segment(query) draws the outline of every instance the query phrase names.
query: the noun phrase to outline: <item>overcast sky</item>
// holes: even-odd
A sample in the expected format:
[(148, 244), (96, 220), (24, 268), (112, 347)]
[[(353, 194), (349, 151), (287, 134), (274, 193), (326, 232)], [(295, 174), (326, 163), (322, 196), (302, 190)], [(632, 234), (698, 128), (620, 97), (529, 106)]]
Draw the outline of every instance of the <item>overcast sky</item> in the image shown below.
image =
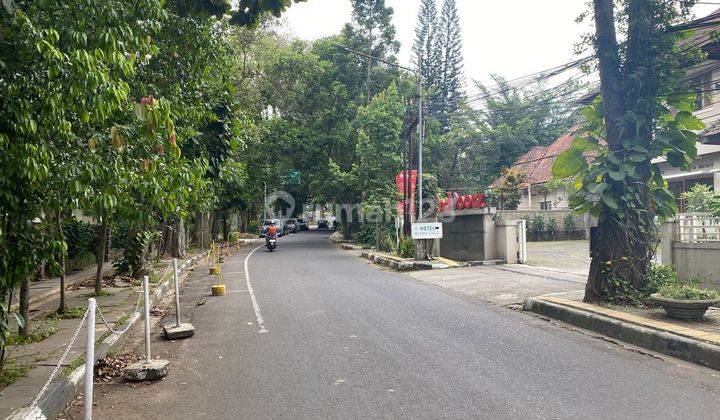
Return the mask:
[[(573, 60), (573, 46), (589, 28), (588, 23), (578, 24), (574, 20), (586, 9), (586, 0), (457, 0), (463, 33), (465, 69), (465, 77), (487, 81), (490, 73), (497, 73), (509, 79), (543, 70)], [(295, 4), (288, 11), (285, 21), (289, 32), (303, 39), (311, 40), (338, 33), (344, 24), (350, 21), (350, 0), (308, 0), (308, 2)], [(410, 64), (411, 48), (420, 0), (386, 0), (386, 4), (394, 9), (394, 22), (402, 48), (399, 58), (401, 64)], [(705, 16), (720, 6), (700, 5), (695, 10), (696, 16)], [(443, 0), (438, 0), (439, 10)]]

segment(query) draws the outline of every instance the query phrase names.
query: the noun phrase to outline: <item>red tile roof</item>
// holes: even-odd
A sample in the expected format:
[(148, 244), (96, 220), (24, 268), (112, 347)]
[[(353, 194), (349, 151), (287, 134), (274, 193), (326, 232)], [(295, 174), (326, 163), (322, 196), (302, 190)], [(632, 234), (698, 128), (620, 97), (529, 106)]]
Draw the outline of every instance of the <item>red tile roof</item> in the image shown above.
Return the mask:
[[(533, 185), (546, 183), (553, 178), (552, 171), (552, 167), (556, 159), (559, 155), (570, 147), (573, 140), (577, 133), (574, 129), (559, 138), (549, 146), (545, 147), (538, 146), (534, 147), (524, 155), (517, 160), (509, 169), (516, 172), (526, 174), (527, 177), (525, 185), (529, 184)], [(493, 188), (499, 186), (503, 180), (501, 176), (492, 183)]]

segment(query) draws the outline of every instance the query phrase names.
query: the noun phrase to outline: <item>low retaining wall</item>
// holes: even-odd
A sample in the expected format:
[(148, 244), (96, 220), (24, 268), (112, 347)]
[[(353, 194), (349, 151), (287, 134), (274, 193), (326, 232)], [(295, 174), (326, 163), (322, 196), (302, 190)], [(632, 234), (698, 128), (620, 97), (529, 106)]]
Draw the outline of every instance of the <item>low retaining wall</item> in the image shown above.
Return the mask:
[(720, 243), (692, 243), (672, 242), (672, 262), (681, 278), (686, 279), (690, 279), (695, 278), (700, 280), (702, 285), (720, 290)]

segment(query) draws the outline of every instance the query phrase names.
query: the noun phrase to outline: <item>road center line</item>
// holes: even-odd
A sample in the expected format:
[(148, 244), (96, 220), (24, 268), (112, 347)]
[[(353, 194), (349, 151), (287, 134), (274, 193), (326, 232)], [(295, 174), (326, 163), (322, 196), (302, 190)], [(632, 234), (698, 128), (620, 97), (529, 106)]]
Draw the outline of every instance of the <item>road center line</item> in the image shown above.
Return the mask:
[(264, 321), (262, 317), (260, 312), (260, 308), (258, 304), (251, 284), (248, 266), (248, 262), (250, 257), (259, 249), (264, 247), (264, 245), (261, 245), (249, 253), (246, 258), (244, 262), (245, 277), (248, 291), (252, 302), (257, 322), (260, 328), (259, 334), (264, 334), (268, 332), (264, 325)]

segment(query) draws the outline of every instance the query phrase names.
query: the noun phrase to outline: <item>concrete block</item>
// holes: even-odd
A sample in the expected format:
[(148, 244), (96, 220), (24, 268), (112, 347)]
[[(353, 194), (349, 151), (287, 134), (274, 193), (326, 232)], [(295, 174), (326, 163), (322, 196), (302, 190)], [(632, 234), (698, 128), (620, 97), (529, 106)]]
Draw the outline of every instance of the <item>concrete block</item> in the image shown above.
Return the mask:
[(178, 326), (174, 324), (175, 323), (163, 326), (163, 335), (166, 339), (171, 340), (188, 338), (193, 336), (195, 331), (193, 325), (189, 323), (182, 323)]
[(124, 378), (127, 380), (136, 382), (157, 380), (167, 376), (169, 369), (169, 361), (167, 360), (157, 359), (159, 360), (153, 360), (149, 363), (145, 363), (144, 361), (131, 364), (126, 367), (124, 371)]

